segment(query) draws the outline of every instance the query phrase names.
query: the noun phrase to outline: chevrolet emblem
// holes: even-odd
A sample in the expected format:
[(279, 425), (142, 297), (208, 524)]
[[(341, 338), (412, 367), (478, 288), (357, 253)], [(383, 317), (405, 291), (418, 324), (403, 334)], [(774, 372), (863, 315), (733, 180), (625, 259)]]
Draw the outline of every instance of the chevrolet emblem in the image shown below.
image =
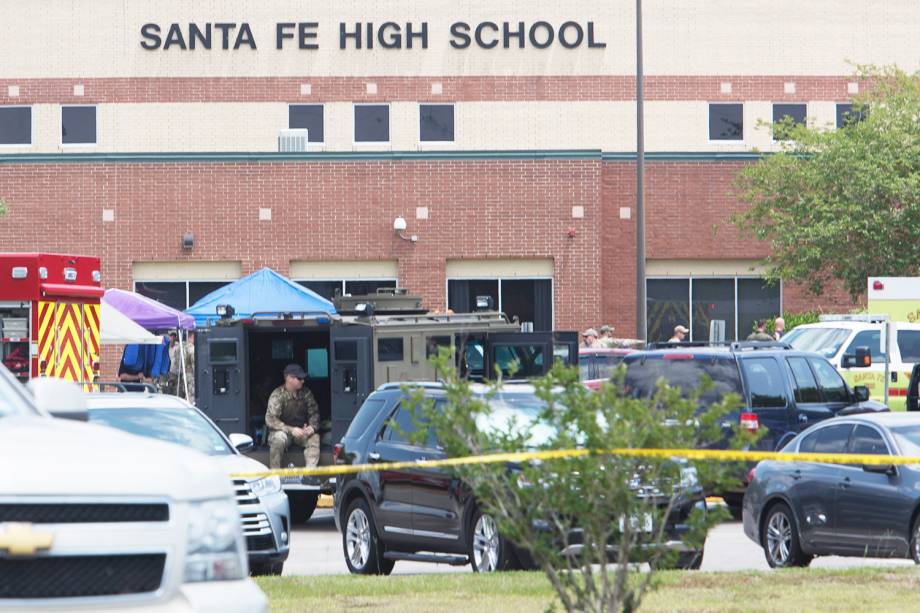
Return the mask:
[(0, 553), (6, 552), (11, 556), (33, 556), (41, 550), (50, 550), (53, 540), (53, 534), (49, 532), (42, 532), (34, 531), (31, 523), (6, 523), (0, 525), (5, 528), (0, 534)]

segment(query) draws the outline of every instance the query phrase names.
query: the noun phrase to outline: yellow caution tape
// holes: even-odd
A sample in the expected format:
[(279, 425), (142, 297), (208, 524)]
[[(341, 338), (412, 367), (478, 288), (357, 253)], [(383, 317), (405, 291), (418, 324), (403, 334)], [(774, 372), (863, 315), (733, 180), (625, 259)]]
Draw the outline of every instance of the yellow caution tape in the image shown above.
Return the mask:
[(447, 459), (359, 464), (343, 464), (310, 468), (291, 468), (250, 472), (232, 473), (233, 478), (254, 478), (272, 476), (286, 477), (309, 476), (330, 476), (363, 472), (375, 472), (413, 468), (435, 468), (475, 464), (485, 464), (557, 459), (598, 455), (616, 455), (629, 457), (670, 458), (684, 458), (690, 460), (708, 460), (724, 462), (756, 462), (760, 461), (809, 462), (831, 464), (884, 465), (920, 465), (920, 457), (860, 454), (790, 453), (758, 451), (694, 449), (644, 449), (621, 448), (608, 450), (573, 449), (489, 454)]

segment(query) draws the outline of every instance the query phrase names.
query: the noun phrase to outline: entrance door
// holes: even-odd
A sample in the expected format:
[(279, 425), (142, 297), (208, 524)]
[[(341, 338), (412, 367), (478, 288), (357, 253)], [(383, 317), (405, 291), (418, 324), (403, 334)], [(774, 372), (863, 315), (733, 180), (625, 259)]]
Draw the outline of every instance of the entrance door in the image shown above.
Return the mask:
[(234, 432), (249, 432), (248, 424), (245, 423), (248, 378), (245, 374), (245, 361), (248, 351), (246, 340), (246, 329), (238, 325), (230, 325), (198, 330), (196, 336), (196, 393), (198, 407), (207, 414), (227, 434)]
[(487, 345), (485, 371), (487, 377), (495, 376), (497, 369), (503, 378), (524, 379), (545, 375), (553, 365), (553, 332), (541, 333), (493, 333), (487, 335)]
[(374, 388), (371, 344), (372, 330), (369, 326), (359, 325), (345, 325), (333, 324), (331, 328), (332, 422), (332, 440), (334, 444), (340, 441), (354, 417), (366, 398)]

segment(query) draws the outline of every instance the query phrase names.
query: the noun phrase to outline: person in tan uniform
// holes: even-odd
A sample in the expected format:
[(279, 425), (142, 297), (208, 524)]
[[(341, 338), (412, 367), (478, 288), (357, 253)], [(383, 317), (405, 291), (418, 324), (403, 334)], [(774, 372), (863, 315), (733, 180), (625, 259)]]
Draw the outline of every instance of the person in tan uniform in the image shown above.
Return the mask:
[(318, 466), (320, 453), (319, 412), (317, 402), (309, 389), (304, 388), (305, 373), (299, 364), (290, 364), (284, 368), (284, 384), (275, 389), (269, 397), (265, 422), (269, 431), (270, 467), (274, 469), (281, 468), (282, 454), (293, 444), (304, 447), (305, 464), (308, 468)]

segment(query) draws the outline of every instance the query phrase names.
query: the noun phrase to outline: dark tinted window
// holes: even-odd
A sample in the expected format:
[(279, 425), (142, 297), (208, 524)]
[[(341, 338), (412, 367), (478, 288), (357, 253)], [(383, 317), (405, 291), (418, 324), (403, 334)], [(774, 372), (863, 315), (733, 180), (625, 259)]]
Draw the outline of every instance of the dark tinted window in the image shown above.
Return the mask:
[(743, 139), (743, 105), (739, 103), (713, 103), (709, 105), (709, 139), (714, 141), (718, 140), (739, 141)]
[(354, 107), (355, 126), (354, 135), (355, 142), (389, 142), (389, 107), (385, 105), (361, 105)]
[(420, 426), (415, 424), (421, 419), (413, 419), (413, 412), (410, 408), (400, 405), (388, 421), (382, 437), (384, 440), (388, 440), (396, 442), (407, 442), (409, 436), (417, 430)]
[(8, 145), (21, 144), (26, 145), (31, 144), (31, 107), (0, 107), (0, 144)]
[(694, 279), (692, 285), (692, 313), (693, 317), (692, 332), (692, 340), (697, 341), (709, 340), (710, 324), (712, 320), (721, 320), (725, 322), (725, 338), (731, 340), (735, 338), (735, 284), (734, 279)]
[(600, 354), (596, 356), (597, 371), (598, 378), (609, 378), (617, 367), (623, 360), (624, 355), (608, 354)]
[(593, 355), (579, 355), (579, 362), (580, 380), (588, 380), (593, 379), (592, 367)]
[(873, 428), (858, 424), (852, 434), (849, 451), (855, 454), (886, 455), (890, 452), (881, 434)]
[(235, 363), (237, 360), (237, 342), (234, 340), (209, 340), (210, 361), (213, 363)]
[(861, 121), (865, 118), (865, 110), (854, 111), (852, 103), (836, 104), (836, 127), (841, 128), (847, 125)]
[(804, 439), (801, 443), (799, 449), (800, 452), (816, 453), (845, 453), (849, 439), (850, 433), (853, 427), (852, 425), (842, 424), (822, 428)]
[(399, 337), (397, 338), (379, 338), (377, 344), (378, 360), (382, 362), (391, 361), (403, 361), (403, 338)]
[(647, 307), (648, 341), (666, 341), (671, 338), (674, 328), (678, 325), (688, 326), (690, 318), (689, 305), (689, 279), (654, 279), (647, 281)]
[(219, 281), (215, 282), (191, 281), (188, 285), (189, 304), (193, 305), (201, 299), (211, 293), (229, 284), (229, 282)]
[(438, 354), (441, 347), (450, 347), (451, 343), (451, 336), (431, 336), (426, 338), (426, 357), (429, 358)]
[(793, 378), (795, 387), (795, 398), (797, 403), (809, 403), (820, 402), (821, 398), (815, 378), (805, 359), (800, 357), (788, 358), (787, 361), (793, 374)]
[(323, 143), (324, 139), (323, 105), (289, 105), (289, 129), (308, 129), (308, 142)]
[(736, 393), (741, 396), (741, 384), (737, 365), (731, 357), (720, 358), (704, 357), (689, 359), (664, 359), (658, 356), (627, 361), (626, 386), (628, 392), (636, 397), (647, 398), (653, 395), (658, 380), (662, 378), (671, 386), (679, 388), (685, 396), (700, 386), (704, 376), (709, 376), (715, 387), (704, 394), (701, 399), (706, 403), (716, 402), (728, 393)]
[(770, 285), (766, 284), (763, 279), (748, 279), (737, 279), (738, 295), (738, 329), (740, 339), (744, 339), (754, 330), (756, 320), (771, 320), (781, 313), (780, 288), (780, 283)]
[(829, 362), (819, 359), (809, 358), (809, 362), (814, 370), (818, 384), (821, 389), (826, 402), (845, 402), (850, 400), (848, 391), (845, 383), (841, 377)]
[(873, 363), (884, 363), (886, 360), (881, 348), (881, 330), (865, 330), (856, 334), (844, 353), (850, 355), (855, 355), (856, 348), (862, 346), (869, 347)]
[(454, 105), (426, 105), (420, 105), (420, 141), (449, 142), (454, 141)]
[(140, 294), (179, 310), (183, 310), (187, 307), (186, 282), (135, 282), (135, 291)]
[(334, 344), (334, 354), (336, 360), (357, 360), (357, 341), (336, 341)]
[(529, 322), (533, 323), (533, 331), (552, 331), (552, 281), (548, 279), (536, 279), (520, 280), (502, 279), (501, 284), (501, 310), (511, 318), (517, 317), (521, 323)]
[(298, 281), (298, 283), (322, 297), (331, 300), (336, 294), (342, 292), (342, 281), (314, 281)]
[(916, 330), (901, 330), (897, 332), (897, 342), (902, 361), (910, 363), (920, 362), (920, 331)]
[(466, 279), (448, 279), (448, 307), (456, 313), (464, 313), (476, 311), (476, 296), (490, 296), (493, 300), (494, 308), (498, 309), (499, 303), (498, 280)]
[(372, 294), (377, 292), (378, 288), (395, 288), (397, 284), (396, 280), (344, 280), (345, 294), (356, 295)]
[(785, 407), (786, 403), (784, 379), (777, 360), (770, 358), (756, 358), (754, 359), (743, 359), (741, 362), (750, 395), (750, 406), (758, 408)]
[[(794, 125), (804, 125), (806, 121), (806, 104), (773, 104), (773, 123), (775, 124), (784, 122), (786, 117), (790, 117)], [(774, 139), (780, 140), (786, 137), (783, 130), (774, 125)]]
[(496, 345), (492, 346), (495, 362), (501, 370), (502, 377), (512, 377), (518, 379), (539, 376), (543, 374), (543, 367), (546, 359), (545, 352), (545, 346), (541, 344), (527, 345)]
[(349, 426), (345, 436), (354, 438), (362, 436), (371, 425), (375, 418), (384, 407), (386, 399), (370, 397), (364, 402)]
[(62, 111), (62, 144), (95, 144), (97, 139), (96, 130), (96, 106), (77, 106), (73, 107), (63, 106)]

